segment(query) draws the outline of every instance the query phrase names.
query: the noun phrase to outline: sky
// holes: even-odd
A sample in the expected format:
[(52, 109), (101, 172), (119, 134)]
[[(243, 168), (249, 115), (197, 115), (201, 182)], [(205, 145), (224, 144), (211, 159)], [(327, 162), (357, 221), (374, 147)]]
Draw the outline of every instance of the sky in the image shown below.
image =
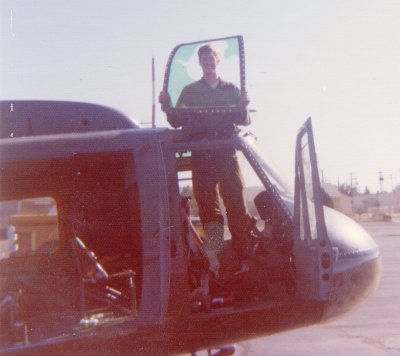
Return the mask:
[[(145, 124), (151, 121), (152, 88), (151, 61), (155, 57), (156, 93), (162, 90), (165, 66), (170, 52), (177, 44), (236, 35), (244, 36), (247, 90), (251, 100), (250, 108), (255, 110), (249, 130), (256, 134), (261, 151), (292, 179), (294, 171), (294, 154), (296, 134), (307, 117), (312, 117), (319, 167), (324, 181), (334, 184), (341, 183), (356, 185), (362, 193), (367, 185), (373, 194), (380, 189), (379, 175), (383, 176), (382, 189), (389, 190), (400, 184), (400, 0), (349, 0), (345, 1), (303, 0), (248, 0), (192, 1), (184, 0), (156, 1), (112, 0), (0, 0), (0, 100), (61, 100), (90, 102), (110, 106)], [(165, 116), (157, 106), (157, 126), (168, 126)]]

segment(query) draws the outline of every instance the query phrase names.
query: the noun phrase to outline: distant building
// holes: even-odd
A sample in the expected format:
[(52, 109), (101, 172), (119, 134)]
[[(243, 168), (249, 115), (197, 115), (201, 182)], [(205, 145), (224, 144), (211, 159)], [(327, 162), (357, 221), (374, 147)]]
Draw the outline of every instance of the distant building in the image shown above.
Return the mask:
[[(338, 187), (332, 184), (328, 183), (322, 183), (322, 187), (323, 189), (330, 199), (331, 204), (331, 207), (343, 213), (343, 214), (351, 216), (353, 213), (352, 197), (348, 196), (345, 195), (340, 192), (339, 193)], [(330, 205), (330, 204), (326, 204), (326, 205)]]
[(354, 212), (360, 214), (385, 215), (391, 215), (400, 213), (400, 189), (397, 189), (392, 192), (388, 193), (388, 192), (372, 194), (368, 194), (358, 195), (354, 197)]
[(9, 226), (9, 217), (10, 215), (19, 213), (20, 209), (20, 202), (18, 201), (2, 201), (4, 202), (0, 202), (0, 228), (4, 228)]
[(379, 202), (378, 195), (376, 194), (361, 194), (363, 195), (358, 195), (354, 196), (353, 203), (354, 214), (366, 214), (371, 212), (371, 210), (375, 210), (379, 207), (380, 203)]

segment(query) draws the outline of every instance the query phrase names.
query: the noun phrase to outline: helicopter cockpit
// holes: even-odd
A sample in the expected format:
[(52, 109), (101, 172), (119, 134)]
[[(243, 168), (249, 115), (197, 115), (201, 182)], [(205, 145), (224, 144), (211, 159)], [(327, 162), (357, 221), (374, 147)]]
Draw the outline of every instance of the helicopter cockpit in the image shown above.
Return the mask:
[[(293, 237), (293, 197), (287, 185), (272, 168), (263, 161), (260, 161), (254, 145), (252, 135), (244, 134), (227, 140), (179, 143), (174, 144), (181, 200), (182, 212), (186, 219), (185, 230), (189, 280), (191, 284), (192, 301), (192, 312), (202, 312), (223, 307), (247, 307), (253, 303), (270, 302), (275, 299), (282, 301), (294, 295), (294, 274), (292, 257)], [(216, 150), (234, 146), (246, 185), (246, 202), (249, 213), (248, 233), (251, 262), (250, 271), (243, 274), (237, 273), (239, 260), (232, 246), (231, 234), (226, 225), (224, 229), (224, 245), (220, 250), (218, 256), (221, 262), (221, 269), (218, 279), (209, 279), (210, 294), (206, 296), (196, 294), (196, 290), (202, 286), (208, 266), (208, 262), (202, 247), (204, 243), (204, 231), (198, 215), (198, 209), (192, 189), (192, 168), (191, 154), (193, 150), (206, 150), (211, 147)], [(221, 198), (220, 204), (224, 204)]]

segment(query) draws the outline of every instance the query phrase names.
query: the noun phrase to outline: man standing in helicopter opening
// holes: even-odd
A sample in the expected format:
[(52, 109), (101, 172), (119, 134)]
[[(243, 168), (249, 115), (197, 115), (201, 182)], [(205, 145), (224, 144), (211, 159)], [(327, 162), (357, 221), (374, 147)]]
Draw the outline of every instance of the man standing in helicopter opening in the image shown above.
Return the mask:
[[(232, 244), (240, 260), (240, 272), (245, 272), (249, 270), (248, 259), (248, 241), (249, 219), (245, 199), (245, 189), (243, 180), (234, 148), (221, 148), (217, 150), (192, 150), (192, 170), (193, 192), (199, 208), (199, 214), (206, 237), (204, 248), (209, 260), (210, 270), (217, 278), (220, 265), (217, 255), (223, 246), (224, 220), (219, 203), (219, 193), (225, 204), (229, 230), (232, 235)], [(202, 79), (184, 87), (176, 104), (176, 108), (197, 107), (239, 106), (239, 110), (235, 112), (221, 113), (167, 114), (167, 119), (173, 128), (182, 127), (192, 138), (211, 137), (227, 138), (239, 131), (236, 125), (249, 125), (251, 121), (247, 108), (249, 101), (247, 93), (243, 93), (233, 84), (222, 80), (217, 73), (217, 68), (220, 61), (218, 48), (211, 44), (206, 44), (199, 48), (198, 57), (203, 73)], [(164, 112), (170, 105), (169, 95), (163, 91), (158, 98)]]

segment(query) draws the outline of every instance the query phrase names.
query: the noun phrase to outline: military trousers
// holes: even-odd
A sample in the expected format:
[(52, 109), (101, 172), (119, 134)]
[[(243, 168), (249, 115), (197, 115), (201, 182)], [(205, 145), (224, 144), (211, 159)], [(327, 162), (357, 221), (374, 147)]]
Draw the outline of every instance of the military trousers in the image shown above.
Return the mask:
[(232, 238), (232, 244), (240, 259), (247, 259), (249, 218), (247, 210), (244, 181), (242, 175), (238, 162), (235, 150), (231, 148), (221, 148), (217, 151), (201, 150), (192, 152), (192, 170), (193, 192), (198, 205), (200, 218), (203, 226), (210, 222), (215, 222), (224, 223), (224, 218), (221, 210), (220, 201), (221, 196), (225, 206), (228, 225)]

